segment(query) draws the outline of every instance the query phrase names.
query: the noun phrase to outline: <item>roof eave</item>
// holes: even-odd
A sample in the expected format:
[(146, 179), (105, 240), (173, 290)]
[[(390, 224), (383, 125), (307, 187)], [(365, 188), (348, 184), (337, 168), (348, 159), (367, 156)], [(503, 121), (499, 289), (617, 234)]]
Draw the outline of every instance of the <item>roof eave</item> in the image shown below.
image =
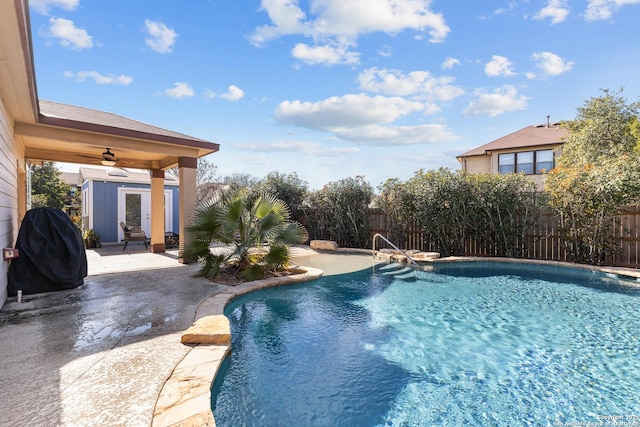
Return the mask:
[(39, 123), (47, 125), (70, 129), (116, 136), (128, 138), (141, 139), (192, 148), (197, 148), (201, 155), (205, 155), (219, 151), (219, 144), (193, 138), (179, 137), (175, 136), (163, 135), (147, 132), (139, 131), (96, 124), (40, 115)]

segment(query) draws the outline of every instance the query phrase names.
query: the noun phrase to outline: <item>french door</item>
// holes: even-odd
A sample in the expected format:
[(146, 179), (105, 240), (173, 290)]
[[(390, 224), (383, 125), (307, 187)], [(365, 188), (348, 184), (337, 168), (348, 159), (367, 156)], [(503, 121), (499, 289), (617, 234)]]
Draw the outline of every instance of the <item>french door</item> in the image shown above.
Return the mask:
[[(119, 188), (118, 201), (118, 221), (123, 222), (130, 228), (137, 227), (144, 231), (148, 238), (151, 236), (151, 208), (150, 189), (144, 189)], [(165, 208), (164, 216), (165, 230), (171, 230), (172, 218), (172, 192), (167, 189), (164, 193)], [(123, 239), (122, 230), (118, 226), (119, 240)]]

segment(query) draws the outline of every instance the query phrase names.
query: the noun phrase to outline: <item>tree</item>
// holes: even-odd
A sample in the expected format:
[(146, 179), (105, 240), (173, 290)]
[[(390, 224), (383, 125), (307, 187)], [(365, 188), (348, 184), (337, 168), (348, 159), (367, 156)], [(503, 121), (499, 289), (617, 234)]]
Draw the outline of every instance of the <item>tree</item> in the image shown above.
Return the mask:
[(298, 219), (301, 212), (304, 199), (308, 189), (308, 183), (298, 177), (297, 173), (285, 174), (274, 171), (268, 174), (264, 179), (259, 182), (258, 188), (261, 193), (270, 194), (283, 201), (290, 207), (292, 219)]
[[(287, 267), (290, 259), (289, 246), (294, 243), (302, 243), (308, 239), (306, 231), (299, 223), (291, 221), (287, 205), (282, 201), (270, 195), (261, 195), (251, 204), (247, 203), (247, 198), (236, 193), (224, 193), (219, 199), (204, 201), (196, 208), (192, 224), (188, 229), (183, 256), (188, 261), (198, 260), (203, 266), (197, 275), (211, 279), (215, 278), (222, 268), (230, 268), (244, 279), (249, 281), (264, 278), (267, 272), (280, 270)], [(213, 253), (210, 248), (211, 243), (222, 245)]]
[[(213, 197), (220, 189), (221, 185), (216, 182), (217, 172), (217, 166), (213, 163), (207, 160), (206, 157), (201, 157), (197, 160), (196, 183), (197, 199), (200, 200)], [(179, 177), (179, 168), (175, 167), (168, 170), (167, 172), (175, 177)]]
[(225, 177), (222, 180), (225, 186), (225, 191), (232, 194), (241, 195), (250, 199), (256, 199), (259, 195), (259, 187), (260, 181), (249, 174), (236, 173)]
[(574, 166), (581, 166), (599, 163), (602, 159), (618, 157), (634, 152), (639, 141), (638, 136), (638, 119), (640, 115), (640, 102), (628, 103), (622, 95), (622, 88), (617, 92), (612, 92), (608, 90), (602, 90), (603, 95), (591, 98), (581, 107), (577, 109), (578, 114), (574, 120), (561, 122), (561, 126), (565, 127), (569, 133), (559, 160), (560, 165), (569, 167)]
[(546, 185), (551, 197), (550, 204), (558, 213), (560, 229), (568, 255), (576, 262), (582, 263), (599, 264), (616, 252), (613, 230), (623, 205), (640, 201), (640, 158), (639, 154), (640, 132), (638, 121), (640, 117), (640, 103), (628, 103), (621, 95), (621, 91), (614, 93), (604, 90), (602, 96), (590, 99), (579, 109), (576, 119), (562, 123), (570, 132), (558, 162), (559, 166), (548, 174)]
[(380, 194), (374, 199), (374, 206), (382, 210), (388, 219), (389, 239), (401, 247), (406, 240), (406, 235), (409, 223), (411, 222), (411, 213), (407, 202), (408, 198), (407, 189), (407, 185), (396, 178), (389, 179), (378, 187)]
[(559, 228), (563, 238), (565, 249), (572, 260), (577, 263), (602, 264), (607, 257), (616, 253), (616, 242), (613, 231), (618, 222), (619, 216), (624, 205), (638, 201), (640, 197), (640, 169), (636, 161), (631, 163), (624, 156), (610, 159), (602, 159), (599, 164), (567, 167), (561, 166), (551, 171), (546, 179), (551, 199), (550, 204), (556, 210), (559, 220)]
[(471, 184), (474, 209), (470, 233), (480, 245), (491, 249), (491, 253), (497, 256), (520, 257), (526, 256), (528, 251), (527, 238), (529, 234), (533, 229), (541, 213), (544, 202), (544, 196), (537, 191), (537, 185), (523, 174), (507, 174), (503, 175), (489, 174), (475, 174), (466, 176)]
[(413, 212), (413, 218), (423, 229), (425, 241), (435, 243), (437, 248), (444, 256), (463, 255), (466, 243), (470, 236), (470, 231), (474, 225), (473, 204), (473, 189), (464, 172), (460, 171), (455, 172), (445, 168), (441, 168), (437, 171), (430, 171), (418, 170), (407, 183), (407, 189), (409, 209)]
[(41, 166), (32, 165), (30, 168), (31, 176), (31, 204), (32, 208), (43, 207), (50, 207), (60, 209), (64, 209), (64, 200), (70, 190), (70, 185), (64, 183), (60, 178), (60, 171), (55, 167), (53, 162), (43, 162)]
[(308, 193), (305, 205), (305, 214), (310, 225), (315, 231), (326, 230), (333, 240), (339, 241), (347, 246), (357, 248), (367, 248), (369, 237), (369, 209), (374, 193), (373, 187), (361, 175), (354, 178), (348, 178), (327, 184), (323, 189)]

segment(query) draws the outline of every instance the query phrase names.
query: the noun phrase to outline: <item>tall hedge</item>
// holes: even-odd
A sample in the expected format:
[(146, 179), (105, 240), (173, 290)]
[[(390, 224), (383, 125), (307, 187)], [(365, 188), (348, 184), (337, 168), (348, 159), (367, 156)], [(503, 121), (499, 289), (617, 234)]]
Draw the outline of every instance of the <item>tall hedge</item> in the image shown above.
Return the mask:
[(327, 184), (320, 190), (308, 193), (305, 205), (306, 225), (311, 238), (324, 238), (337, 241), (343, 246), (358, 248), (366, 248), (369, 237), (369, 209), (374, 193), (373, 187), (360, 176), (353, 178), (348, 178)]

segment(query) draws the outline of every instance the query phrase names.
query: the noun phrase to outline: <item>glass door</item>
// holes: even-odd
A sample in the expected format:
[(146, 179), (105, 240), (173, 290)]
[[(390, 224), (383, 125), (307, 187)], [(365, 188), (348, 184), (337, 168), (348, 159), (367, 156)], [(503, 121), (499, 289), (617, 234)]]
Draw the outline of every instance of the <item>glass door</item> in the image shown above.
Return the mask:
[(126, 225), (131, 228), (136, 227), (144, 231), (148, 237), (150, 234), (150, 195), (149, 191), (139, 190), (127, 189), (123, 191), (124, 204), (123, 220)]

